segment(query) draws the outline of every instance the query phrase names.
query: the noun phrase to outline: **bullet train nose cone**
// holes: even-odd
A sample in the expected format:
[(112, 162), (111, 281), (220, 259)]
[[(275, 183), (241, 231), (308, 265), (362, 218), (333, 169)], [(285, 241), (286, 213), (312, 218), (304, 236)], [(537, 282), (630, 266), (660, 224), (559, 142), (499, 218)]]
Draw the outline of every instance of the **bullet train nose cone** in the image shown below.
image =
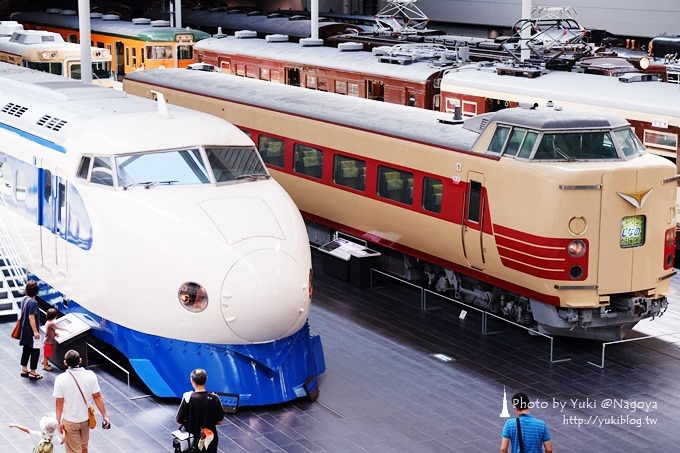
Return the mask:
[(289, 335), (302, 326), (306, 318), (309, 305), (307, 294), (307, 286), (308, 270), (303, 271), (295, 260), (285, 253), (269, 249), (262, 249), (250, 253), (239, 260), (235, 264), (228, 272), (223, 284), (220, 300), (223, 317), (231, 330), (239, 337), (251, 342), (266, 342)]

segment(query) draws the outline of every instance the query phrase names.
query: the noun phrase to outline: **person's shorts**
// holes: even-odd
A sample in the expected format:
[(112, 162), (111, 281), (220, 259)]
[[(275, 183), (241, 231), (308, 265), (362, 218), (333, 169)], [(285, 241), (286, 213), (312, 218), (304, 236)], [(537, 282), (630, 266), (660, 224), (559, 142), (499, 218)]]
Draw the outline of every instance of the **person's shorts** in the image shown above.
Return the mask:
[(54, 345), (49, 343), (45, 343), (44, 346), (44, 356), (48, 358), (52, 357), (53, 351), (53, 347)]

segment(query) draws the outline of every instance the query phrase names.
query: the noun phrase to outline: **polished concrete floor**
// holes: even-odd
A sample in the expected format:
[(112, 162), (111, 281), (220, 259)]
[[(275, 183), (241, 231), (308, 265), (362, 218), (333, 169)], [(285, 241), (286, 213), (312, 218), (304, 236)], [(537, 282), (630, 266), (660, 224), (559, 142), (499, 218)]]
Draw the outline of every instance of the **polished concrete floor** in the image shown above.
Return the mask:
[[(498, 452), (502, 426), (503, 392), (526, 391), (537, 404), (532, 413), (548, 422), (556, 452), (673, 452), (680, 446), (680, 349), (680, 310), (678, 297), (672, 295), (672, 307), (660, 320), (640, 322), (633, 335), (665, 335), (607, 347), (603, 369), (588, 362), (601, 363), (602, 345), (593, 342), (555, 339), (552, 363), (549, 340), (491, 319), (484, 336), (480, 315), (471, 309), (461, 318), (461, 307), (444, 300), (429, 299), (427, 311), (420, 311), (420, 294), (406, 285), (391, 283), (362, 290), (324, 274), (320, 258), (315, 257), (315, 303), (310, 317), (311, 331), (321, 334), (328, 371), (319, 379), (321, 394), (315, 403), (302, 400), (281, 406), (240, 410), (219, 426), (221, 452)], [(124, 375), (111, 366), (92, 366), (98, 376), (114, 428), (92, 431), (90, 452), (168, 452), (170, 447), (177, 401), (150, 398), (134, 385), (128, 387)], [(0, 452), (27, 452), (32, 446), (29, 436), (6, 425), (13, 422), (36, 427), (39, 417), (53, 410), (52, 388), (55, 371), (36, 383), (19, 377), (19, 346), (9, 336), (13, 321), (0, 324)], [(680, 288), (680, 277), (673, 280), (674, 289)]]

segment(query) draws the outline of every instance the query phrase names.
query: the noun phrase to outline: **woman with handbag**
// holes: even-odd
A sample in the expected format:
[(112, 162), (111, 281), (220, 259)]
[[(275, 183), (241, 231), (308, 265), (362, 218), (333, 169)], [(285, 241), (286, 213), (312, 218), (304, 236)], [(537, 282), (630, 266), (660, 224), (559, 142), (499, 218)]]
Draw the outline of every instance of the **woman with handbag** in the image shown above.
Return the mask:
[[(21, 364), (21, 376), (34, 380), (38, 380), (44, 377), (36, 372), (40, 354), (40, 349), (35, 347), (34, 340), (38, 343), (41, 337), (38, 328), (38, 304), (36, 298), (39, 292), (39, 287), (36, 281), (30, 280), (26, 283), (25, 290), (25, 296), (22, 302), (21, 317), (21, 333), (19, 343), (23, 348), (20, 362)], [(30, 372), (29, 369), (29, 360), (30, 362)]]

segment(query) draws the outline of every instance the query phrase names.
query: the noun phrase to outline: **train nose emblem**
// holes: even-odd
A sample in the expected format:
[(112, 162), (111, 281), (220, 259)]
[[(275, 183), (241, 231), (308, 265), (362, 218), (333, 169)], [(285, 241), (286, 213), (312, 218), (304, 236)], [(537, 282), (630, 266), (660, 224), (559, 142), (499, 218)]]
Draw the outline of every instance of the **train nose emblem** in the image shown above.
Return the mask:
[(648, 189), (648, 190), (637, 192), (631, 193), (627, 193), (617, 192), (617, 194), (632, 205), (637, 208), (642, 208), (648, 199), (654, 189)]

